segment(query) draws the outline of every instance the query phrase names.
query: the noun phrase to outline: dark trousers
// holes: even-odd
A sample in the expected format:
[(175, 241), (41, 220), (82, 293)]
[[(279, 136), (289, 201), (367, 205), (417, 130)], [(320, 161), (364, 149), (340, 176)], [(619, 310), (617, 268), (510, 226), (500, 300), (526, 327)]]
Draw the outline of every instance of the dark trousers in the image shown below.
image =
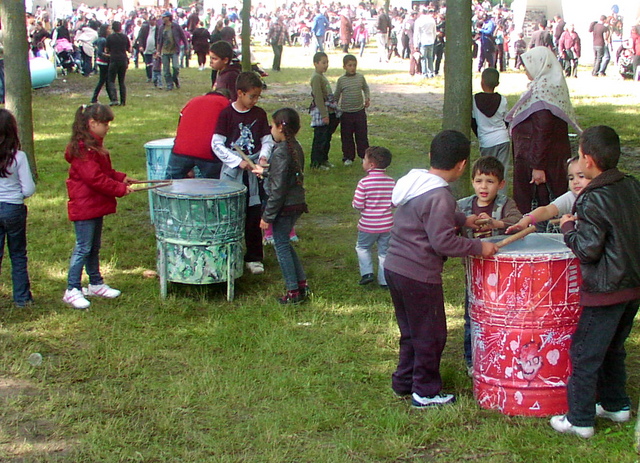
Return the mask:
[(357, 147), (357, 153), (360, 158), (364, 158), (365, 150), (369, 147), (366, 111), (363, 109), (356, 112), (344, 112), (341, 117), (341, 135), (342, 143), (343, 161), (348, 160), (354, 161)]
[(145, 65), (145, 69), (147, 77), (148, 80), (152, 79), (153, 58), (153, 54), (143, 54), (144, 61)]
[(195, 167), (197, 166), (203, 178), (219, 179), (222, 167), (222, 163), (185, 155), (179, 155), (172, 152), (170, 155), (165, 176), (166, 179), (182, 179), (187, 178), (187, 174)]
[(437, 76), (439, 73), (444, 53), (444, 44), (437, 44), (434, 49), (435, 65), (434, 64), (435, 67), (434, 71)]
[(99, 79), (94, 91), (91, 101), (91, 103), (97, 103), (99, 95), (103, 87), (107, 83), (108, 77), (108, 71), (109, 65), (97, 65), (99, 72)]
[(626, 376), (625, 362), (626, 354), (624, 343), (630, 333), (640, 303), (640, 299), (610, 306), (598, 307), (584, 307), (576, 331), (573, 335), (570, 353), (573, 370), (568, 380), (567, 393), (569, 409), (567, 417), (572, 425), (579, 426), (594, 426), (595, 405), (598, 400), (606, 410), (617, 411), (630, 406), (630, 400), (625, 390)]
[(262, 208), (260, 204), (257, 205), (249, 207), (247, 207), (247, 211), (245, 227), (245, 236), (246, 252), (244, 258), (244, 262), (263, 262), (263, 255), (262, 232), (260, 226), (260, 222), (262, 214)]
[(4, 255), (5, 237), (7, 242), (12, 268), (13, 299), (16, 304), (23, 305), (32, 300), (32, 295), (30, 289), (30, 282), (27, 267), (27, 246), (26, 229), (27, 209), (25, 205), (0, 202), (0, 266)]
[(273, 44), (272, 47), (274, 54), (272, 69), (275, 71), (280, 71), (282, 54), (283, 52), (283, 45), (279, 45)]
[(81, 50), (81, 71), (84, 77), (85, 76), (89, 76), (93, 70), (93, 57), (89, 56), (85, 52)]
[(340, 122), (340, 119), (333, 113), (329, 113), (330, 120), (329, 124), (324, 126), (314, 127), (314, 134), (310, 159), (310, 167), (318, 167), (323, 163), (328, 162), (332, 136)]
[(107, 86), (107, 92), (111, 102), (118, 102), (118, 94), (115, 87), (116, 76), (119, 84), (120, 98), (120, 105), (126, 105), (126, 92), (125, 77), (128, 65), (126, 61), (120, 62), (118, 61), (109, 63)]
[(0, 59), (0, 104), (4, 104), (5, 102), (5, 80), (4, 63), (4, 59)]
[(385, 277), (389, 287), (398, 325), (400, 330), (399, 357), (398, 366), (392, 377), (392, 389), (399, 394), (406, 394), (413, 392), (423, 397), (439, 394), (443, 386), (439, 370), (442, 353), (446, 342), (447, 330), (442, 285), (425, 283), (414, 280), (385, 269)]

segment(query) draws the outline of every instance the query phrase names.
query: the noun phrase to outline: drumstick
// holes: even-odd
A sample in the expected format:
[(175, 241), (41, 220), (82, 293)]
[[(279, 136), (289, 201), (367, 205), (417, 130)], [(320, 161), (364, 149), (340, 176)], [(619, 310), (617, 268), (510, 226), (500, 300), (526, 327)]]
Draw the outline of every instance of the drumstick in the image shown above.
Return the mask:
[(132, 184), (147, 184), (166, 183), (171, 183), (171, 181), (170, 179), (167, 179), (163, 180), (137, 180), (129, 182)]
[(245, 154), (239, 146), (235, 145), (234, 144), (233, 148), (238, 154), (242, 159), (248, 163), (252, 170), (256, 168), (256, 164)]
[(483, 219), (477, 219), (475, 222), (476, 225), (484, 225), (488, 224), (492, 222), (492, 219), (490, 218), (485, 218)]
[(506, 238), (495, 244), (499, 248), (501, 248), (520, 239), (521, 239), (528, 235), (532, 233), (536, 230), (536, 226), (531, 226)]
[(167, 182), (165, 183), (159, 183), (145, 187), (134, 189), (133, 190), (134, 192), (143, 191), (154, 189), (162, 187), (171, 185), (171, 182)]
[(549, 223), (551, 225), (558, 225), (560, 223), (561, 219), (557, 218), (559, 219), (553, 219), (549, 220), (548, 224)]

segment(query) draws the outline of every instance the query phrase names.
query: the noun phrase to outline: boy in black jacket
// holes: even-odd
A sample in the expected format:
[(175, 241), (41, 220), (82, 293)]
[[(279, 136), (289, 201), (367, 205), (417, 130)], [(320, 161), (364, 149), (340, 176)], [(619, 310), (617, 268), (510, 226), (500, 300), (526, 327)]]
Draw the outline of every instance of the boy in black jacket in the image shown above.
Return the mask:
[(593, 436), (595, 416), (618, 422), (628, 421), (630, 417), (630, 400), (625, 390), (626, 376), (624, 343), (629, 334), (640, 303), (640, 231), (638, 227), (640, 220), (640, 183), (632, 177), (624, 174), (616, 168), (620, 154), (620, 142), (615, 130), (606, 126), (595, 126), (584, 131), (580, 139), (579, 164), (586, 177), (593, 180), (577, 197), (574, 209), (576, 216), (566, 215), (560, 220), (565, 241), (580, 261), (583, 281), (580, 290), (581, 304), (584, 308), (573, 336), (570, 353), (573, 369), (567, 388), (569, 413), (551, 418), (551, 425), (557, 432), (573, 434), (586, 438)]

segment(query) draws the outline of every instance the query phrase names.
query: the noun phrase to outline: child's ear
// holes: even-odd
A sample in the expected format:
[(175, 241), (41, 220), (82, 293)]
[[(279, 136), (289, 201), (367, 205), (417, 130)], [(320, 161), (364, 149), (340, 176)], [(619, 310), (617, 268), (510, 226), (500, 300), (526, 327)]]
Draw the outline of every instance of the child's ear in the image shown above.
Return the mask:
[(505, 187), (506, 183), (506, 180), (503, 179), (499, 184), (498, 189), (501, 190)]

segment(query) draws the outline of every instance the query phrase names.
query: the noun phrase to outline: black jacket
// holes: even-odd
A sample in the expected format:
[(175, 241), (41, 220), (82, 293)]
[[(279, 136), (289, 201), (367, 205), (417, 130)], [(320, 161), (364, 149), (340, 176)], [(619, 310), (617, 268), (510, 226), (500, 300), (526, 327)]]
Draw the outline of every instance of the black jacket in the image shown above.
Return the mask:
[(625, 175), (616, 169), (610, 169), (597, 176), (579, 195), (574, 206), (578, 219), (574, 227), (572, 222), (565, 223), (563, 229), (565, 242), (578, 258), (581, 264), (582, 277), (581, 294), (581, 304), (585, 306), (604, 306), (616, 304), (640, 298), (640, 207), (640, 183), (633, 177)]
[[(287, 209), (301, 210), (306, 209), (305, 202), (305, 191), (303, 185), (304, 156), (302, 148), (298, 142), (294, 142), (297, 159), (297, 166), (288, 150), (287, 142), (283, 141), (276, 144), (273, 152), (269, 161), (269, 167), (265, 172), (265, 187), (268, 197), (265, 209), (262, 218), (266, 223), (272, 223), (280, 213)], [(303, 206), (298, 209), (294, 206)]]

